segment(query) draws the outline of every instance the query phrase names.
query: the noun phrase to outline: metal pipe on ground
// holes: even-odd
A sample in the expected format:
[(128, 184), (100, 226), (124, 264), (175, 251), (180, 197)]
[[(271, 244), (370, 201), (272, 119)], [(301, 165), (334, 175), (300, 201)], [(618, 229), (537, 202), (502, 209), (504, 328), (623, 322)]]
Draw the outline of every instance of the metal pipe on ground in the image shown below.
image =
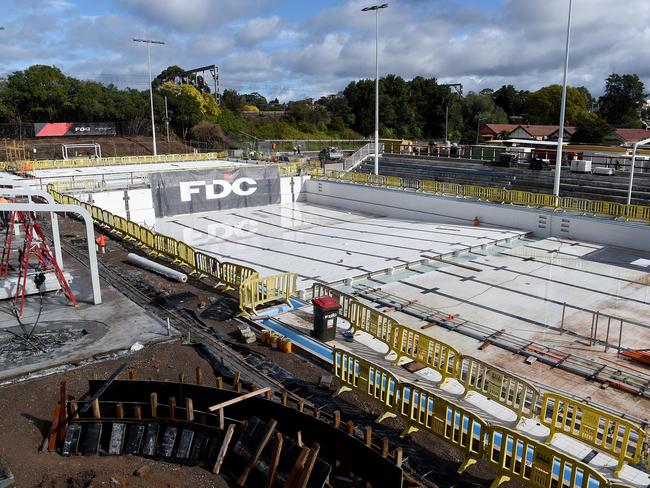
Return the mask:
[(127, 254), (127, 262), (142, 268), (147, 269), (182, 283), (187, 282), (187, 275), (183, 273), (140, 256), (132, 253)]

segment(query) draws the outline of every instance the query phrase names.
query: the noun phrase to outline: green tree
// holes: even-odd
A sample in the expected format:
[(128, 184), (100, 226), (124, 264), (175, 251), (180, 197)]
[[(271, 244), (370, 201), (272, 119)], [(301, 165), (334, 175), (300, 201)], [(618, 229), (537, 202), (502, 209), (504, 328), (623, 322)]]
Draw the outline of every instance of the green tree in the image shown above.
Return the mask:
[(163, 114), (161, 110), (164, 105), (163, 97), (166, 96), (168, 100), (169, 116), (171, 120), (170, 123), (176, 133), (185, 140), (191, 128), (201, 121), (204, 115), (201, 110), (201, 106), (196, 97), (183, 90), (176, 90), (160, 89), (155, 96), (154, 104), (159, 112), (158, 118), (162, 118)]
[[(535, 92), (530, 93), (528, 97), (527, 108), (529, 121), (533, 124), (540, 124), (557, 125), (559, 121), (562, 95), (562, 87), (559, 85), (551, 85), (542, 88)], [(590, 100), (588, 95), (583, 90), (568, 86), (567, 91), (565, 124), (569, 125), (573, 125), (588, 112)]]
[(642, 126), (640, 119), (640, 112), (644, 105), (646, 96), (644, 84), (637, 74), (629, 74), (621, 75), (614, 73), (607, 78), (604, 95), (599, 100), (600, 113), (607, 122), (617, 127), (625, 127), (638, 128)]
[(34, 65), (23, 71), (17, 71), (8, 76), (7, 83), (9, 102), (14, 108), (16, 115), (23, 122), (44, 122), (65, 121), (66, 116), (74, 114), (73, 105), (70, 98), (71, 80), (62, 73), (58, 68), (44, 65)]
[(477, 130), (479, 126), (479, 117), (481, 125), (489, 123), (499, 124), (508, 122), (508, 116), (502, 108), (497, 106), (490, 95), (482, 95), (470, 91), (462, 101), (462, 109), (464, 125), (462, 132), (461, 142), (466, 143), (476, 143)]
[(496, 105), (502, 108), (508, 116), (520, 115), (524, 113), (526, 109), (526, 105), (529, 93), (528, 91), (519, 91), (512, 85), (504, 85), (493, 93), (492, 97)]
[(613, 132), (614, 128), (605, 121), (593, 113), (586, 113), (576, 121), (576, 132), (571, 136), (571, 141), (577, 143), (593, 143), (597, 144), (603, 142), (604, 138)]
[(226, 108), (233, 111), (239, 111), (244, 104), (241, 97), (236, 90), (225, 89), (222, 95), (221, 100), (222, 105)]

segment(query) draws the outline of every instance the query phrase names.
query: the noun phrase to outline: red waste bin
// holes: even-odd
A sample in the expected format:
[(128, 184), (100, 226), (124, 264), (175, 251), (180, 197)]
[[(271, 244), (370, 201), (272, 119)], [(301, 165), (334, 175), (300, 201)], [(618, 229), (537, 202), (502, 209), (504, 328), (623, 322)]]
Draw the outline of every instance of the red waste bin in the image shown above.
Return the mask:
[(338, 311), (341, 307), (340, 303), (335, 299), (331, 297), (321, 297), (312, 300), (314, 315), (314, 323), (313, 336), (323, 342), (327, 342), (335, 339), (338, 313)]

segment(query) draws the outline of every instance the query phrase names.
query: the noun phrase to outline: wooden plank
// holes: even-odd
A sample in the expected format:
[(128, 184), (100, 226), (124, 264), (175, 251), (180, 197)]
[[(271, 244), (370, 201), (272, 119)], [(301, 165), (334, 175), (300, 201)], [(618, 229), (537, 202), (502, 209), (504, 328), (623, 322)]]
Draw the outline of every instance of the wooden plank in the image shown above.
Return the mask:
[(313, 447), (311, 448), (303, 471), (299, 481), (297, 485), (296, 484), (297, 488), (306, 488), (313, 469), (317, 459), (320, 448), (320, 446), (318, 443), (314, 443)]
[(269, 387), (265, 387), (239, 396), (221, 403), (217, 404), (213, 406), (209, 407), (209, 411), (213, 412), (215, 411), (240, 402), (265, 393), (271, 389)]
[(41, 447), (41, 451), (44, 451), (47, 445), (48, 451), (55, 451), (56, 449), (57, 436), (58, 428), (58, 424), (60, 416), (60, 410), (61, 406), (60, 402), (57, 402), (54, 412), (53, 419), (48, 436), (45, 438)]
[(293, 466), (288, 475), (283, 488), (294, 488), (295, 484), (303, 469), (308, 455), (310, 451), (307, 447), (303, 447)]
[(265, 484), (265, 488), (273, 488), (276, 481), (277, 473), (278, 466), (282, 450), (283, 442), (283, 437), (281, 433), (276, 433), (274, 447), (270, 462), (266, 480)]
[(237, 486), (244, 486), (252, 469), (258, 461), (264, 449), (270, 440), (277, 425), (277, 420), (271, 419), (267, 424), (265, 432), (261, 440), (237, 480)]
[(213, 474), (219, 474), (221, 467), (227, 452), (228, 447), (232, 437), (235, 428), (234, 424), (230, 424), (227, 430), (216, 460), (212, 470)]

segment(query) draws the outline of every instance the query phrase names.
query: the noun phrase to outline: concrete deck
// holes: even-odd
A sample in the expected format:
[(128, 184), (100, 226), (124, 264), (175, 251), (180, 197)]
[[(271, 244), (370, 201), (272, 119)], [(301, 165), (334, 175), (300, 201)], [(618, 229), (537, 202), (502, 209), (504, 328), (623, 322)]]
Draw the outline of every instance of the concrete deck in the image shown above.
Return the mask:
[[(9, 363), (0, 364), (0, 382), (25, 375), (38, 374), (45, 371), (77, 364), (89, 360), (129, 349), (136, 341), (145, 344), (168, 339), (166, 325), (151, 315), (105, 282), (101, 281), (103, 303), (99, 305), (92, 305), (92, 293), (88, 269), (83, 267), (64, 253), (65, 270), (73, 275), (72, 289), (79, 304), (78, 309), (67, 303), (65, 297), (59, 293), (50, 293), (44, 294), (41, 316), (36, 330), (70, 328), (85, 329), (87, 333), (81, 340), (47, 353), (36, 353), (22, 356), (20, 360)], [(17, 332), (18, 323), (12, 312), (13, 303), (8, 300), (0, 302), (0, 335), (4, 339), (11, 335), (4, 330), (12, 327)], [(38, 296), (27, 296), (22, 321), (29, 330), (34, 323), (39, 313), (40, 303)]]
[(526, 234), (520, 231), (409, 221), (300, 203), (203, 213), (157, 219), (156, 231), (178, 238), (202, 251), (220, 258), (252, 266), (265, 275), (281, 272), (297, 272), (299, 276), (299, 289), (310, 287), (313, 282), (329, 283), (393, 268), (398, 268), (422, 261), (424, 257), (450, 253), (491, 245), (497, 242), (520, 238)]

